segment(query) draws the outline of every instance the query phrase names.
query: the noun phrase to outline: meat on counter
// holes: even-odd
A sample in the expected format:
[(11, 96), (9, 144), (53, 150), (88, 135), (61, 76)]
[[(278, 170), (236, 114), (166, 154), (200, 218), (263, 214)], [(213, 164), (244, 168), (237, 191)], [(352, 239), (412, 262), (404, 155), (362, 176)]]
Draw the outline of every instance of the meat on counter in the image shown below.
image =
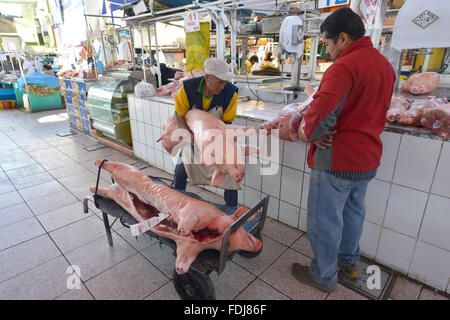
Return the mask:
[(412, 76), (405, 81), (401, 88), (401, 91), (407, 92), (411, 93), (415, 95), (420, 95), (427, 94), (434, 90), (438, 87), (440, 80), (440, 75), (435, 72), (426, 72), (422, 73), (417, 73)]

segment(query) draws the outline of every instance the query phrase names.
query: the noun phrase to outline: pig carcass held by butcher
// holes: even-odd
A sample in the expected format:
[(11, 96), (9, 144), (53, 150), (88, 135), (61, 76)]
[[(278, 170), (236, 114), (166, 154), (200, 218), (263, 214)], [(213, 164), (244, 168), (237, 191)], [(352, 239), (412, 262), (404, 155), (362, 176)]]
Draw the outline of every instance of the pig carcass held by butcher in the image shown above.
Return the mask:
[(306, 84), (305, 86), (308, 97), (304, 102), (298, 103), (293, 103), (284, 107), (278, 114), (276, 118), (270, 121), (266, 122), (261, 125), (261, 129), (266, 129), (268, 134), (271, 134), (271, 131), (277, 129), (279, 130), (279, 139), (290, 141), (298, 141), (299, 137), (298, 130), (299, 132), (299, 127), (304, 115), (307, 111), (311, 102), (312, 102), (314, 93), (316, 92), (316, 89), (313, 89), (310, 85)]
[[(247, 135), (256, 135), (256, 129), (252, 127), (244, 127), (232, 125), (227, 125), (209, 113), (201, 110), (192, 109), (188, 111), (184, 117), (192, 135), (194, 142), (200, 152), (201, 163), (207, 167), (213, 166), (215, 170), (211, 182), (211, 186), (216, 186), (223, 182), (227, 174), (231, 176), (236, 183), (241, 182), (245, 174), (245, 156), (249, 154), (254, 154), (259, 152), (258, 148), (254, 146), (246, 146), (239, 143), (236, 137)], [(176, 151), (186, 143), (186, 138), (191, 134), (183, 133), (175, 119), (175, 115), (171, 115), (165, 122), (163, 126), (163, 134), (156, 142), (161, 142), (166, 151), (173, 156)]]
[[(169, 218), (150, 228), (151, 231), (163, 237), (169, 238), (175, 241), (177, 245), (176, 271), (179, 275), (186, 273), (192, 263), (200, 252), (207, 249), (213, 249), (220, 250), (222, 242), (223, 232), (247, 211), (238, 210), (232, 215), (227, 215), (211, 204), (188, 196), (164, 185), (153, 182), (151, 178), (132, 166), (120, 163), (104, 162), (102, 167), (110, 173), (116, 183), (106, 188), (98, 188), (98, 195), (114, 200), (118, 204), (134, 217), (139, 223), (163, 213), (168, 214)], [(249, 233), (241, 226), (229, 236), (229, 251), (242, 250), (256, 252), (262, 249), (262, 242)], [(102, 159), (98, 159), (94, 162), (98, 167), (102, 163)], [(91, 192), (95, 192), (95, 188), (91, 188)]]
[(417, 73), (412, 76), (405, 81), (401, 88), (401, 91), (408, 92), (417, 95), (425, 94), (429, 93), (437, 88), (439, 84), (440, 80), (440, 75), (435, 72), (425, 72), (423, 73)]
[(155, 88), (158, 96), (169, 95), (173, 98), (174, 98), (183, 84), (183, 81), (186, 80), (193, 78), (202, 76), (204, 75), (204, 71), (200, 69), (195, 69), (190, 72), (176, 72), (175, 76), (173, 81), (159, 88)]

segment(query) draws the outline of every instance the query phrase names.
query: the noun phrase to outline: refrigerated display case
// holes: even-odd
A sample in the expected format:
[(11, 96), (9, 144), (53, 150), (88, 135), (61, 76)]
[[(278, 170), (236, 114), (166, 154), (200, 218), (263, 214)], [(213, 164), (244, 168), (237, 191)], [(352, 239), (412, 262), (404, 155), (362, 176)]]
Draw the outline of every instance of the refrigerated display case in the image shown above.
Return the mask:
[(130, 77), (130, 72), (125, 71), (110, 73), (106, 76), (92, 84), (89, 90), (87, 103), (91, 118), (91, 126), (106, 136), (115, 140), (131, 145), (132, 142), (127, 99), (127, 95), (134, 92), (134, 87), (139, 81)]

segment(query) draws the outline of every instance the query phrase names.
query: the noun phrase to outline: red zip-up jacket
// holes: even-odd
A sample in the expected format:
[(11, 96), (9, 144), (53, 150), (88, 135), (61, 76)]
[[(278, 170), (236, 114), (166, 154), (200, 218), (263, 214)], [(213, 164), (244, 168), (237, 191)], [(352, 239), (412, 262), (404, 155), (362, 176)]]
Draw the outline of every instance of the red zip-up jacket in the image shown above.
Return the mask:
[(304, 117), (305, 124), (304, 131), (306, 138), (311, 142), (318, 140), (328, 131), (337, 130), (337, 132), (333, 137), (333, 145), (324, 150), (319, 148), (314, 144), (310, 143), (307, 162), (310, 168), (332, 171), (345, 172), (365, 172), (374, 170), (379, 167), (382, 153), (382, 143), (380, 137), (385, 125), (387, 111), (393, 92), (396, 77), (393, 69), (387, 59), (374, 48), (369, 37), (362, 37), (344, 49), (336, 60), (325, 72), (318, 89), (308, 111)]

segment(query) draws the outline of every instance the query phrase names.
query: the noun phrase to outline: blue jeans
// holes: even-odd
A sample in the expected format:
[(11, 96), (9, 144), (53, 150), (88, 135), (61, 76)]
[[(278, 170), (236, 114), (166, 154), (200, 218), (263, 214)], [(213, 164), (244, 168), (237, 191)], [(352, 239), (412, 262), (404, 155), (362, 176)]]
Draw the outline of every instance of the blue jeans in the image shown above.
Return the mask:
[(310, 275), (314, 281), (329, 289), (335, 288), (337, 283), (337, 265), (346, 266), (357, 263), (360, 257), (359, 242), (362, 232), (365, 215), (365, 200), (368, 184), (371, 179), (367, 179), (356, 181), (338, 178), (323, 170), (313, 169), (310, 176), (310, 183), (308, 199), (307, 224), (307, 233), (314, 255), (310, 268)]

